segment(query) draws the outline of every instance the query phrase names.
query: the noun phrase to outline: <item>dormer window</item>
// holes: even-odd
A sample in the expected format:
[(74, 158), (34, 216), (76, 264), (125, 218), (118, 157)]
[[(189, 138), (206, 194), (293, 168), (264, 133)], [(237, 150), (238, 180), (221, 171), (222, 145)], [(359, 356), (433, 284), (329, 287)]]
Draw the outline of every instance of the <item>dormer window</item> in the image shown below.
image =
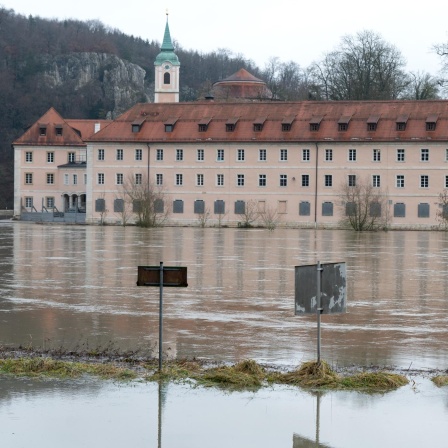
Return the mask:
[(396, 130), (399, 131), (404, 131), (406, 130), (406, 126), (409, 116), (407, 115), (402, 115), (398, 117), (396, 121)]
[(287, 132), (291, 131), (293, 120), (294, 122), (295, 116), (288, 116), (290, 117), (285, 117), (282, 121), (281, 125), (282, 129), (282, 132)]
[(226, 125), (226, 132), (232, 132), (236, 129), (236, 125), (238, 120), (238, 118), (231, 118), (227, 120)]
[(266, 120), (266, 117), (260, 117), (255, 120), (253, 124), (253, 131), (256, 132), (261, 132), (263, 129), (264, 124)]
[(339, 119), (338, 124), (338, 129), (340, 132), (344, 132), (348, 130), (349, 123), (351, 118), (351, 116), (343, 116)]
[(211, 120), (211, 118), (203, 118), (198, 124), (198, 131), (201, 132), (206, 132), (208, 128), (208, 126)]
[(439, 116), (434, 114), (427, 117), (426, 122), (426, 131), (435, 131), (436, 129), (436, 124)]
[(145, 122), (145, 118), (140, 118), (139, 120), (135, 120), (131, 125), (132, 129), (132, 133), (136, 133), (140, 132), (140, 131), (142, 127), (144, 122)]
[(172, 132), (173, 132), (175, 124), (176, 124), (177, 120), (177, 118), (169, 118), (164, 124), (165, 128), (165, 132), (169, 133)]
[(39, 126), (39, 136), (46, 136), (46, 132), (47, 130), (45, 126), (41, 126), (40, 128)]
[(311, 132), (315, 132), (319, 131), (321, 120), (322, 122), (323, 117), (321, 116), (313, 116), (309, 123)]
[(55, 132), (56, 136), (62, 136), (62, 127), (60, 126), (56, 126), (55, 128)]
[(367, 121), (367, 131), (369, 132), (373, 132), (377, 130), (377, 126), (380, 116), (378, 115), (370, 115)]

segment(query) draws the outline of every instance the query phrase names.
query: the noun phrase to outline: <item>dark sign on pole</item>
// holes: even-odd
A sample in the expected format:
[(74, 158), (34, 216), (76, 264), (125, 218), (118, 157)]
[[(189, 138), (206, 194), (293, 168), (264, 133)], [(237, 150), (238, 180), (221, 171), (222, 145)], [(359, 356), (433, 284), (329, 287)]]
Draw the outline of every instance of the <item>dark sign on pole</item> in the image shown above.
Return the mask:
[[(320, 287), (321, 293), (320, 302), (321, 314), (346, 313), (346, 295), (347, 291), (346, 284), (346, 265), (344, 261), (339, 263), (324, 263), (320, 264), (321, 270), (321, 283)], [(316, 265), (308, 265), (304, 266), (295, 266), (295, 315), (310, 314), (316, 314), (318, 306), (317, 293), (318, 288), (316, 272)]]
[[(163, 266), (163, 287), (188, 287), (187, 278), (187, 267), (167, 267)], [(160, 286), (160, 266), (138, 266), (138, 275), (137, 286)]]

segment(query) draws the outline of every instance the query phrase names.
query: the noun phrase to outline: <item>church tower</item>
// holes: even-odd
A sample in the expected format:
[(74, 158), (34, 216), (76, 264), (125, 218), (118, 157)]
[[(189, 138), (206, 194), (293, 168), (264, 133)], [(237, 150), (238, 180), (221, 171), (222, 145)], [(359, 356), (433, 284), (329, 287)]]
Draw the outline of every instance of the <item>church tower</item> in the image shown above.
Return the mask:
[(154, 103), (166, 103), (179, 102), (179, 79), (180, 63), (177, 56), (174, 52), (174, 48), (171, 39), (168, 22), (168, 12), (164, 36), (161, 50), (154, 63), (155, 67), (155, 92)]

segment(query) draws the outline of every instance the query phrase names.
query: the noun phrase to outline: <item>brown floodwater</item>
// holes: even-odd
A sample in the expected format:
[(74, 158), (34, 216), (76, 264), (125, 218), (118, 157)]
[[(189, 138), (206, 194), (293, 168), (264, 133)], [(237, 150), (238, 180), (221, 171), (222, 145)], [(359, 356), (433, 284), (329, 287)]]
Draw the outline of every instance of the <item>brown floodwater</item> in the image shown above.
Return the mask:
[[(314, 316), (294, 316), (294, 265), (343, 261), (347, 262), (347, 314), (322, 316), (322, 358), (334, 365), (384, 365), (407, 369), (448, 369), (448, 234), (441, 232), (397, 232), (357, 234), (349, 231), (284, 229), (266, 230), (179, 228), (144, 229), (115, 227), (59, 226), (4, 222), (0, 223), (0, 345), (74, 348), (87, 345), (93, 347), (110, 345), (123, 350), (151, 350), (157, 356), (159, 288), (136, 286), (138, 265), (187, 266), (188, 288), (164, 288), (164, 351), (166, 356), (234, 362), (245, 357), (280, 366), (293, 366), (316, 357), (316, 320)], [(424, 374), (411, 374), (411, 384), (391, 393), (371, 395), (348, 392), (331, 392), (318, 396), (295, 389), (277, 386), (253, 392), (234, 393), (170, 384), (158, 389), (156, 384), (133, 383), (125, 385), (85, 379), (74, 381), (35, 380), (0, 376), (0, 434), (3, 446), (72, 447), (86, 446), (183, 447), (344, 447), (445, 447), (448, 436), (448, 388), (436, 388)]]

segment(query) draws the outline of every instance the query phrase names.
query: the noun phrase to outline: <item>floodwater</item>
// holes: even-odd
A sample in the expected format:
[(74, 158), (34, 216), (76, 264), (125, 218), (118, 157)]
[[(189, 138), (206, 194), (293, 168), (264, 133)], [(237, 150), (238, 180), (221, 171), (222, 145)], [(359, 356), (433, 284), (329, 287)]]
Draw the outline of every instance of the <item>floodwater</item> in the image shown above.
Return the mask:
[[(164, 228), (148, 230), (130, 227), (59, 226), (1, 222), (0, 233), (0, 344), (4, 346), (64, 347), (68, 349), (88, 345), (92, 347), (111, 345), (121, 350), (158, 350), (159, 288), (136, 286), (138, 265), (187, 266), (188, 288), (164, 288), (164, 356), (234, 362), (247, 358), (289, 368), (316, 357), (316, 316), (294, 316), (294, 265), (345, 261), (347, 265), (347, 314), (322, 316), (322, 358), (336, 366), (377, 365), (426, 370), (448, 368), (448, 234), (443, 232), (387, 232), (358, 234), (350, 231), (297, 229), (258, 230), (214, 228)], [(265, 447), (309, 447), (448, 446), (448, 388), (438, 389), (425, 377), (416, 377), (415, 383), (385, 395), (367, 395), (350, 392), (334, 392), (318, 397), (293, 389), (277, 387), (252, 393), (233, 393), (171, 385), (159, 394), (157, 385), (139, 384), (127, 386), (89, 381), (71, 383), (0, 378), (0, 435), (8, 447), (28, 446), (42, 434), (49, 440), (44, 446), (129, 446), (198, 447), (204, 446)]]

